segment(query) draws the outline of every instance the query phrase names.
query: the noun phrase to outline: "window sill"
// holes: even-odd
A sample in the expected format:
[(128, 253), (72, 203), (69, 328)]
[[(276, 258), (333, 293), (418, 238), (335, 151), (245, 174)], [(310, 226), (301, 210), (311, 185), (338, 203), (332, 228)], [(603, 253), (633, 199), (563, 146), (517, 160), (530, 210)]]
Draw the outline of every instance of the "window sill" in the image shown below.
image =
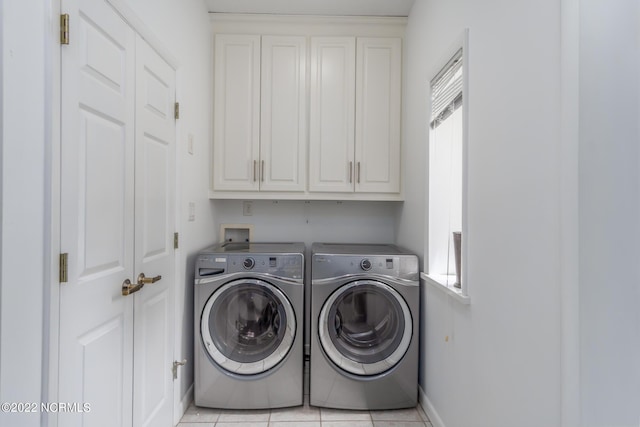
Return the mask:
[(450, 296), (455, 300), (460, 303), (464, 305), (469, 305), (471, 301), (469, 296), (462, 294), (462, 290), (447, 284), (453, 282), (449, 276), (445, 275), (429, 275), (425, 273), (421, 273), (421, 277), (426, 283)]

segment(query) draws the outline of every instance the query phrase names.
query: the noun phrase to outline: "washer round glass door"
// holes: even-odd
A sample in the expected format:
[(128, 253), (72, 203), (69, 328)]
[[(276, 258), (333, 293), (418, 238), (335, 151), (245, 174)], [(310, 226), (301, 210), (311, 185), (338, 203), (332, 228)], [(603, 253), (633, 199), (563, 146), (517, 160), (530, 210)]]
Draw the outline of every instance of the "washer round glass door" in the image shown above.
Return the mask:
[(390, 286), (374, 280), (360, 280), (346, 284), (334, 292), (324, 304), (319, 317), (319, 336), (322, 347), (331, 361), (340, 368), (352, 374), (369, 376), (379, 374), (390, 369), (400, 361), (409, 347), (412, 335), (412, 320), (410, 310), (401, 295)]
[(289, 301), (279, 289), (264, 281), (256, 279), (241, 279), (226, 284), (211, 295), (204, 307), (201, 319), (201, 333), (206, 351), (219, 366), (232, 373), (244, 375), (254, 375), (267, 371), (275, 366), (286, 357), (293, 344), (296, 331), (296, 321), (294, 311)]

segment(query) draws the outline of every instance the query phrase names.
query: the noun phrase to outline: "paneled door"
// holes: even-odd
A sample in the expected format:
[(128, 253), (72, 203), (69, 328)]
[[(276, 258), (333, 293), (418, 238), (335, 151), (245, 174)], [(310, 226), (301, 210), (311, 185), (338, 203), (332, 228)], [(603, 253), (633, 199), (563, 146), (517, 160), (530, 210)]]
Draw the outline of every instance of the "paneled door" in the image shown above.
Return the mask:
[(306, 38), (294, 36), (266, 36), (234, 34), (216, 34), (215, 39), (214, 124), (213, 189), (223, 191), (304, 191), (306, 174)]
[(307, 95), (306, 90), (306, 38), (299, 36), (262, 36), (261, 74), (260, 169), (260, 191), (304, 191), (306, 182), (306, 110)]
[(310, 123), (309, 191), (353, 192), (354, 188), (353, 178), (355, 165), (354, 154), (355, 68), (355, 37), (311, 37), (311, 54)]
[(173, 377), (172, 373), (174, 329), (174, 244), (173, 240), (175, 185), (175, 121), (174, 117), (175, 71), (138, 35), (136, 43), (135, 208), (135, 274), (137, 283), (139, 275), (144, 274), (150, 283), (134, 295), (134, 426), (171, 426), (173, 410)]
[[(62, 0), (61, 8), (70, 18), (70, 43), (61, 47), (61, 252), (68, 254), (67, 281), (60, 286), (58, 401), (88, 405), (89, 411), (59, 411), (58, 426), (170, 426), (172, 422), (171, 366), (173, 342), (173, 237), (175, 137), (171, 111), (174, 97), (174, 77), (114, 9), (103, 0)], [(149, 278), (143, 286), (137, 286), (141, 272)]]
[(357, 38), (356, 79), (356, 89), (355, 178), (357, 192), (366, 192), (395, 193), (400, 192), (401, 80), (401, 38), (390, 37), (390, 38)]
[(58, 426), (132, 426), (133, 298), (122, 296), (122, 284), (127, 280), (134, 282), (134, 250), (135, 32), (102, 0), (63, 0), (62, 10), (70, 15), (70, 30), (73, 40), (61, 48), (62, 129), (61, 134), (61, 252), (68, 253), (68, 281), (60, 285), (59, 381), (59, 401), (90, 404), (90, 411), (80, 414), (73, 412), (59, 412)]
[(215, 190), (258, 191), (259, 187), (260, 113), (260, 73), (261, 39), (259, 35), (235, 35), (219, 34), (215, 36), (214, 71), (214, 113), (213, 136), (214, 140), (213, 167), (213, 186)]

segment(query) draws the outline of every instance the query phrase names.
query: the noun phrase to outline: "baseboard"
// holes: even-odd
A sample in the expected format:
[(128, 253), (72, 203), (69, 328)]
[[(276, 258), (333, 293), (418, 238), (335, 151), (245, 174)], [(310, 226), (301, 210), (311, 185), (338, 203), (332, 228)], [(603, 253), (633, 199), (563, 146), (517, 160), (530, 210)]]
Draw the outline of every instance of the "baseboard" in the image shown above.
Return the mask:
[(428, 417), (433, 427), (446, 427), (444, 423), (438, 414), (435, 408), (428, 398), (421, 386), (419, 386), (419, 402), (422, 408)]
[(175, 408), (174, 419), (174, 425), (177, 425), (188, 408), (194, 400), (194, 384), (191, 385), (180, 401), (177, 404)]

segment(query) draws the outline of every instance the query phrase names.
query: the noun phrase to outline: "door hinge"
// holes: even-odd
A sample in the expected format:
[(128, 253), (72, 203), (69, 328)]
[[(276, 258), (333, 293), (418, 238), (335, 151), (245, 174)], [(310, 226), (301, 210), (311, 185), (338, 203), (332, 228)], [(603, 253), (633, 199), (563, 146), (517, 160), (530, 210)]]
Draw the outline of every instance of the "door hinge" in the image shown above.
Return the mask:
[(66, 283), (68, 280), (68, 253), (62, 253), (60, 254), (59, 265), (59, 282), (62, 283)]
[(179, 102), (175, 102), (174, 107), (174, 117), (175, 119), (179, 119), (180, 117), (180, 109)]
[(175, 232), (177, 233), (174, 233), (174, 249), (178, 249), (179, 247), (179, 233)]
[(61, 14), (60, 17), (60, 43), (64, 45), (68, 45), (69, 43), (69, 15), (67, 14)]

